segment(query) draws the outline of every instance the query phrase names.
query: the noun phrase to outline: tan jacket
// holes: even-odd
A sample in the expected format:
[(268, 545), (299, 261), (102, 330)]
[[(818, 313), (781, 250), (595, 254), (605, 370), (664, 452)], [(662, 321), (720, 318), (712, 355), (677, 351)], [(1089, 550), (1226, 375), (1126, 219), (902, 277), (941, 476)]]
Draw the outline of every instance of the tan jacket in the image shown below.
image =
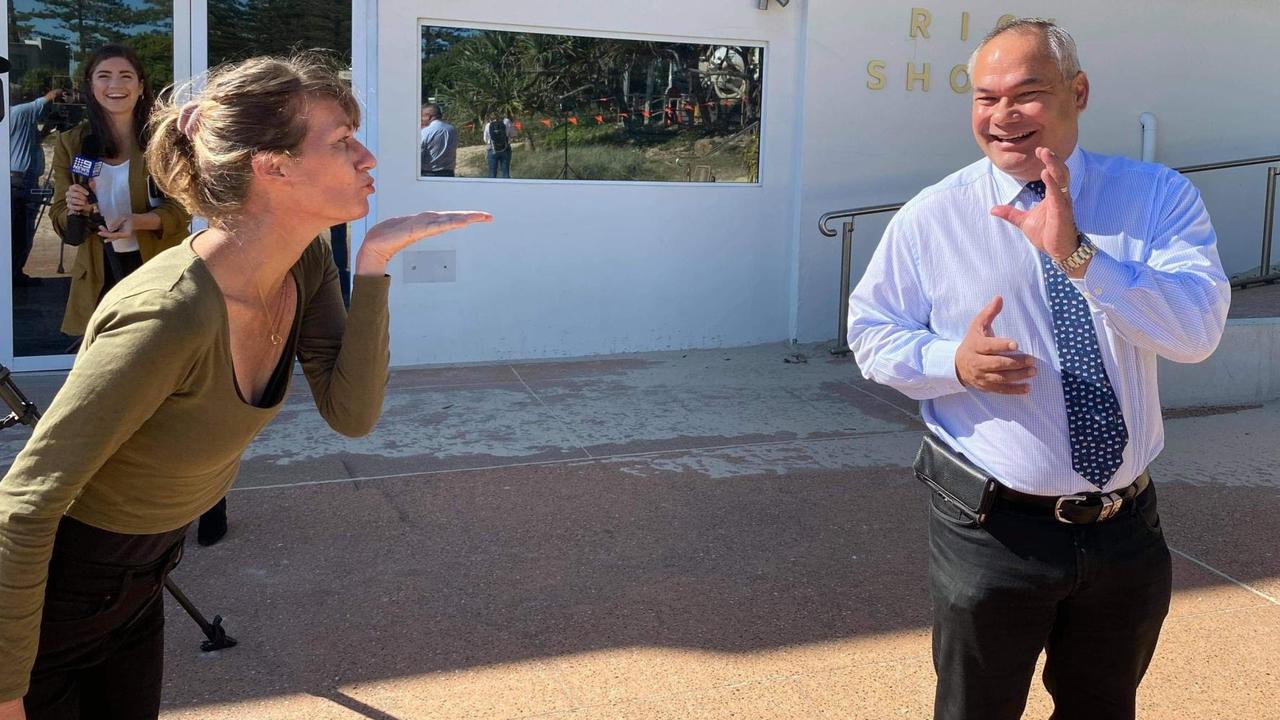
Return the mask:
[[(142, 151), (139, 147), (130, 158), (129, 180), (132, 213), (156, 212), (162, 220), (161, 231), (136, 230), (142, 260), (146, 262), (163, 250), (178, 245), (189, 232), (190, 215), (176, 201), (166, 198), (156, 207), (151, 207), (148, 195), (146, 166)], [(61, 328), (64, 334), (82, 336), (101, 293), (105, 275), (103, 246), (100, 237), (92, 235), (79, 247), (71, 271), (72, 281)], [(61, 235), (65, 228), (67, 219), (66, 192), (72, 181), (70, 170), (71, 159), (80, 151), (84, 138), (90, 131), (89, 123), (85, 122), (59, 136), (55, 144), (53, 162), (54, 196), (50, 216), (56, 230)]]

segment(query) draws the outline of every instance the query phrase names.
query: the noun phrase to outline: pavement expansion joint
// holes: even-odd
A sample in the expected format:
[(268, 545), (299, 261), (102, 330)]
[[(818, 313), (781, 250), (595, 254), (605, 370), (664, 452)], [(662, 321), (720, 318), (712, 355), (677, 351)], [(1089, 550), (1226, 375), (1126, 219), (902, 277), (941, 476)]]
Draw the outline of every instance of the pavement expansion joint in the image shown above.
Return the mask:
[(1174, 553), (1192, 562), (1247, 591), (1248, 591), (1274, 605), (1280, 606), (1280, 600), (1217, 569), (1197, 558), (1175, 548), (1170, 545), (1169, 550)]
[(574, 444), (589, 458), (595, 457), (585, 448), (580, 439), (573, 432), (572, 426), (562, 417), (551, 408), (544, 401), (523, 378), (514, 366), (509, 366), (509, 368), (526, 390), (538, 403), (545, 410), (561, 424), (573, 439)]

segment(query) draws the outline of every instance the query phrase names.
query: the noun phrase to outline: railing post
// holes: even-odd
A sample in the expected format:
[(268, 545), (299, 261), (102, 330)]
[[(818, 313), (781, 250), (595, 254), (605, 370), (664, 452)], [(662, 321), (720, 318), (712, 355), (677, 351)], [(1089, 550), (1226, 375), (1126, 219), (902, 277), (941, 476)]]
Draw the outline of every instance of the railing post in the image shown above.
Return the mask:
[(831, 350), (831, 354), (844, 355), (850, 352), (847, 339), (852, 251), (855, 218), (851, 217), (843, 223), (839, 313), (838, 324), (835, 344)]
[(1270, 166), (1268, 170), (1264, 208), (1265, 215), (1264, 220), (1259, 278), (1268, 278), (1271, 274), (1271, 252), (1274, 224), (1277, 176), (1280, 172), (1280, 166)]

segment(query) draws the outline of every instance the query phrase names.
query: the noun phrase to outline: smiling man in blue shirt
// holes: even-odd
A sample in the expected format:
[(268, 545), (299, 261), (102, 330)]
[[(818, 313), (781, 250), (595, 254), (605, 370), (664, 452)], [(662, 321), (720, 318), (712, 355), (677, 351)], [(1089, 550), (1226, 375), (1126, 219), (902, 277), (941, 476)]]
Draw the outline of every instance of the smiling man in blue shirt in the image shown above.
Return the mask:
[(922, 416), (941, 444), (998, 482), (989, 514), (980, 519), (931, 492), (930, 579), (934, 607), (935, 719), (1015, 720), (1021, 716), (1039, 652), (1048, 652), (1044, 680), (1055, 702), (1054, 720), (1133, 719), (1137, 689), (1154, 652), (1170, 597), (1171, 565), (1147, 468), (1164, 446), (1156, 373), (1157, 357), (1190, 363), (1206, 359), (1221, 339), (1230, 291), (1217, 254), (1215, 233), (1197, 191), (1184, 177), (1162, 166), (1091, 153), (1078, 146), (1078, 118), (1089, 102), (1089, 85), (1070, 35), (1050, 22), (1028, 19), (1002, 25), (982, 42), (971, 60), (973, 134), (985, 157), (919, 193), (892, 221), (850, 300), (849, 340), (863, 374), (922, 402)]

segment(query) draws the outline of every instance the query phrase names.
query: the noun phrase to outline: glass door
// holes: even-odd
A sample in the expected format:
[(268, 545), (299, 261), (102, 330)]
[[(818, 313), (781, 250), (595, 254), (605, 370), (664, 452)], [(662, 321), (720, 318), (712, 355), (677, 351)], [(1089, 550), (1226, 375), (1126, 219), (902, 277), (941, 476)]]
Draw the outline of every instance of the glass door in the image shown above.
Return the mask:
[[(282, 54), (301, 49), (327, 50), (350, 76), (352, 52), (352, 0), (313, 0), (300, 4), (294, 0), (9, 0), (0, 14), (9, 29), (0, 51), (13, 65), (4, 79), (8, 108), (0, 129), (10, 140), (0, 154), (10, 174), (10, 192), (0, 200), (0, 215), (9, 220), (11, 242), (0, 253), (0, 361), (17, 371), (69, 369), (80, 340), (76, 334), (63, 332), (67, 303), (76, 275), (77, 248), (64, 243), (49, 216), (54, 199), (52, 169), (53, 153), (59, 138), (85, 121), (87, 91), (81, 76), (83, 59), (107, 42), (128, 45), (140, 56), (153, 93), (218, 64), (260, 54)], [(347, 265), (347, 227), (332, 229), (335, 258), (343, 271)]]
[(0, 215), (7, 217), (10, 241), (2, 254), (0, 283), (0, 353), (15, 370), (68, 368), (80, 341), (77, 332), (64, 332), (64, 316), (73, 282), (77, 282), (77, 254), (86, 252), (87, 244), (76, 247), (64, 243), (52, 221), (54, 148), (61, 138), (86, 122), (89, 89), (83, 79), (82, 61), (97, 48), (110, 43), (127, 45), (138, 55), (153, 93), (190, 73), (190, 7), (187, 0), (8, 0), (3, 15), (8, 30), (3, 53), (12, 63), (5, 82), (8, 108), (1, 128), (10, 141), (2, 154), (9, 171), (9, 193), (0, 203)]

